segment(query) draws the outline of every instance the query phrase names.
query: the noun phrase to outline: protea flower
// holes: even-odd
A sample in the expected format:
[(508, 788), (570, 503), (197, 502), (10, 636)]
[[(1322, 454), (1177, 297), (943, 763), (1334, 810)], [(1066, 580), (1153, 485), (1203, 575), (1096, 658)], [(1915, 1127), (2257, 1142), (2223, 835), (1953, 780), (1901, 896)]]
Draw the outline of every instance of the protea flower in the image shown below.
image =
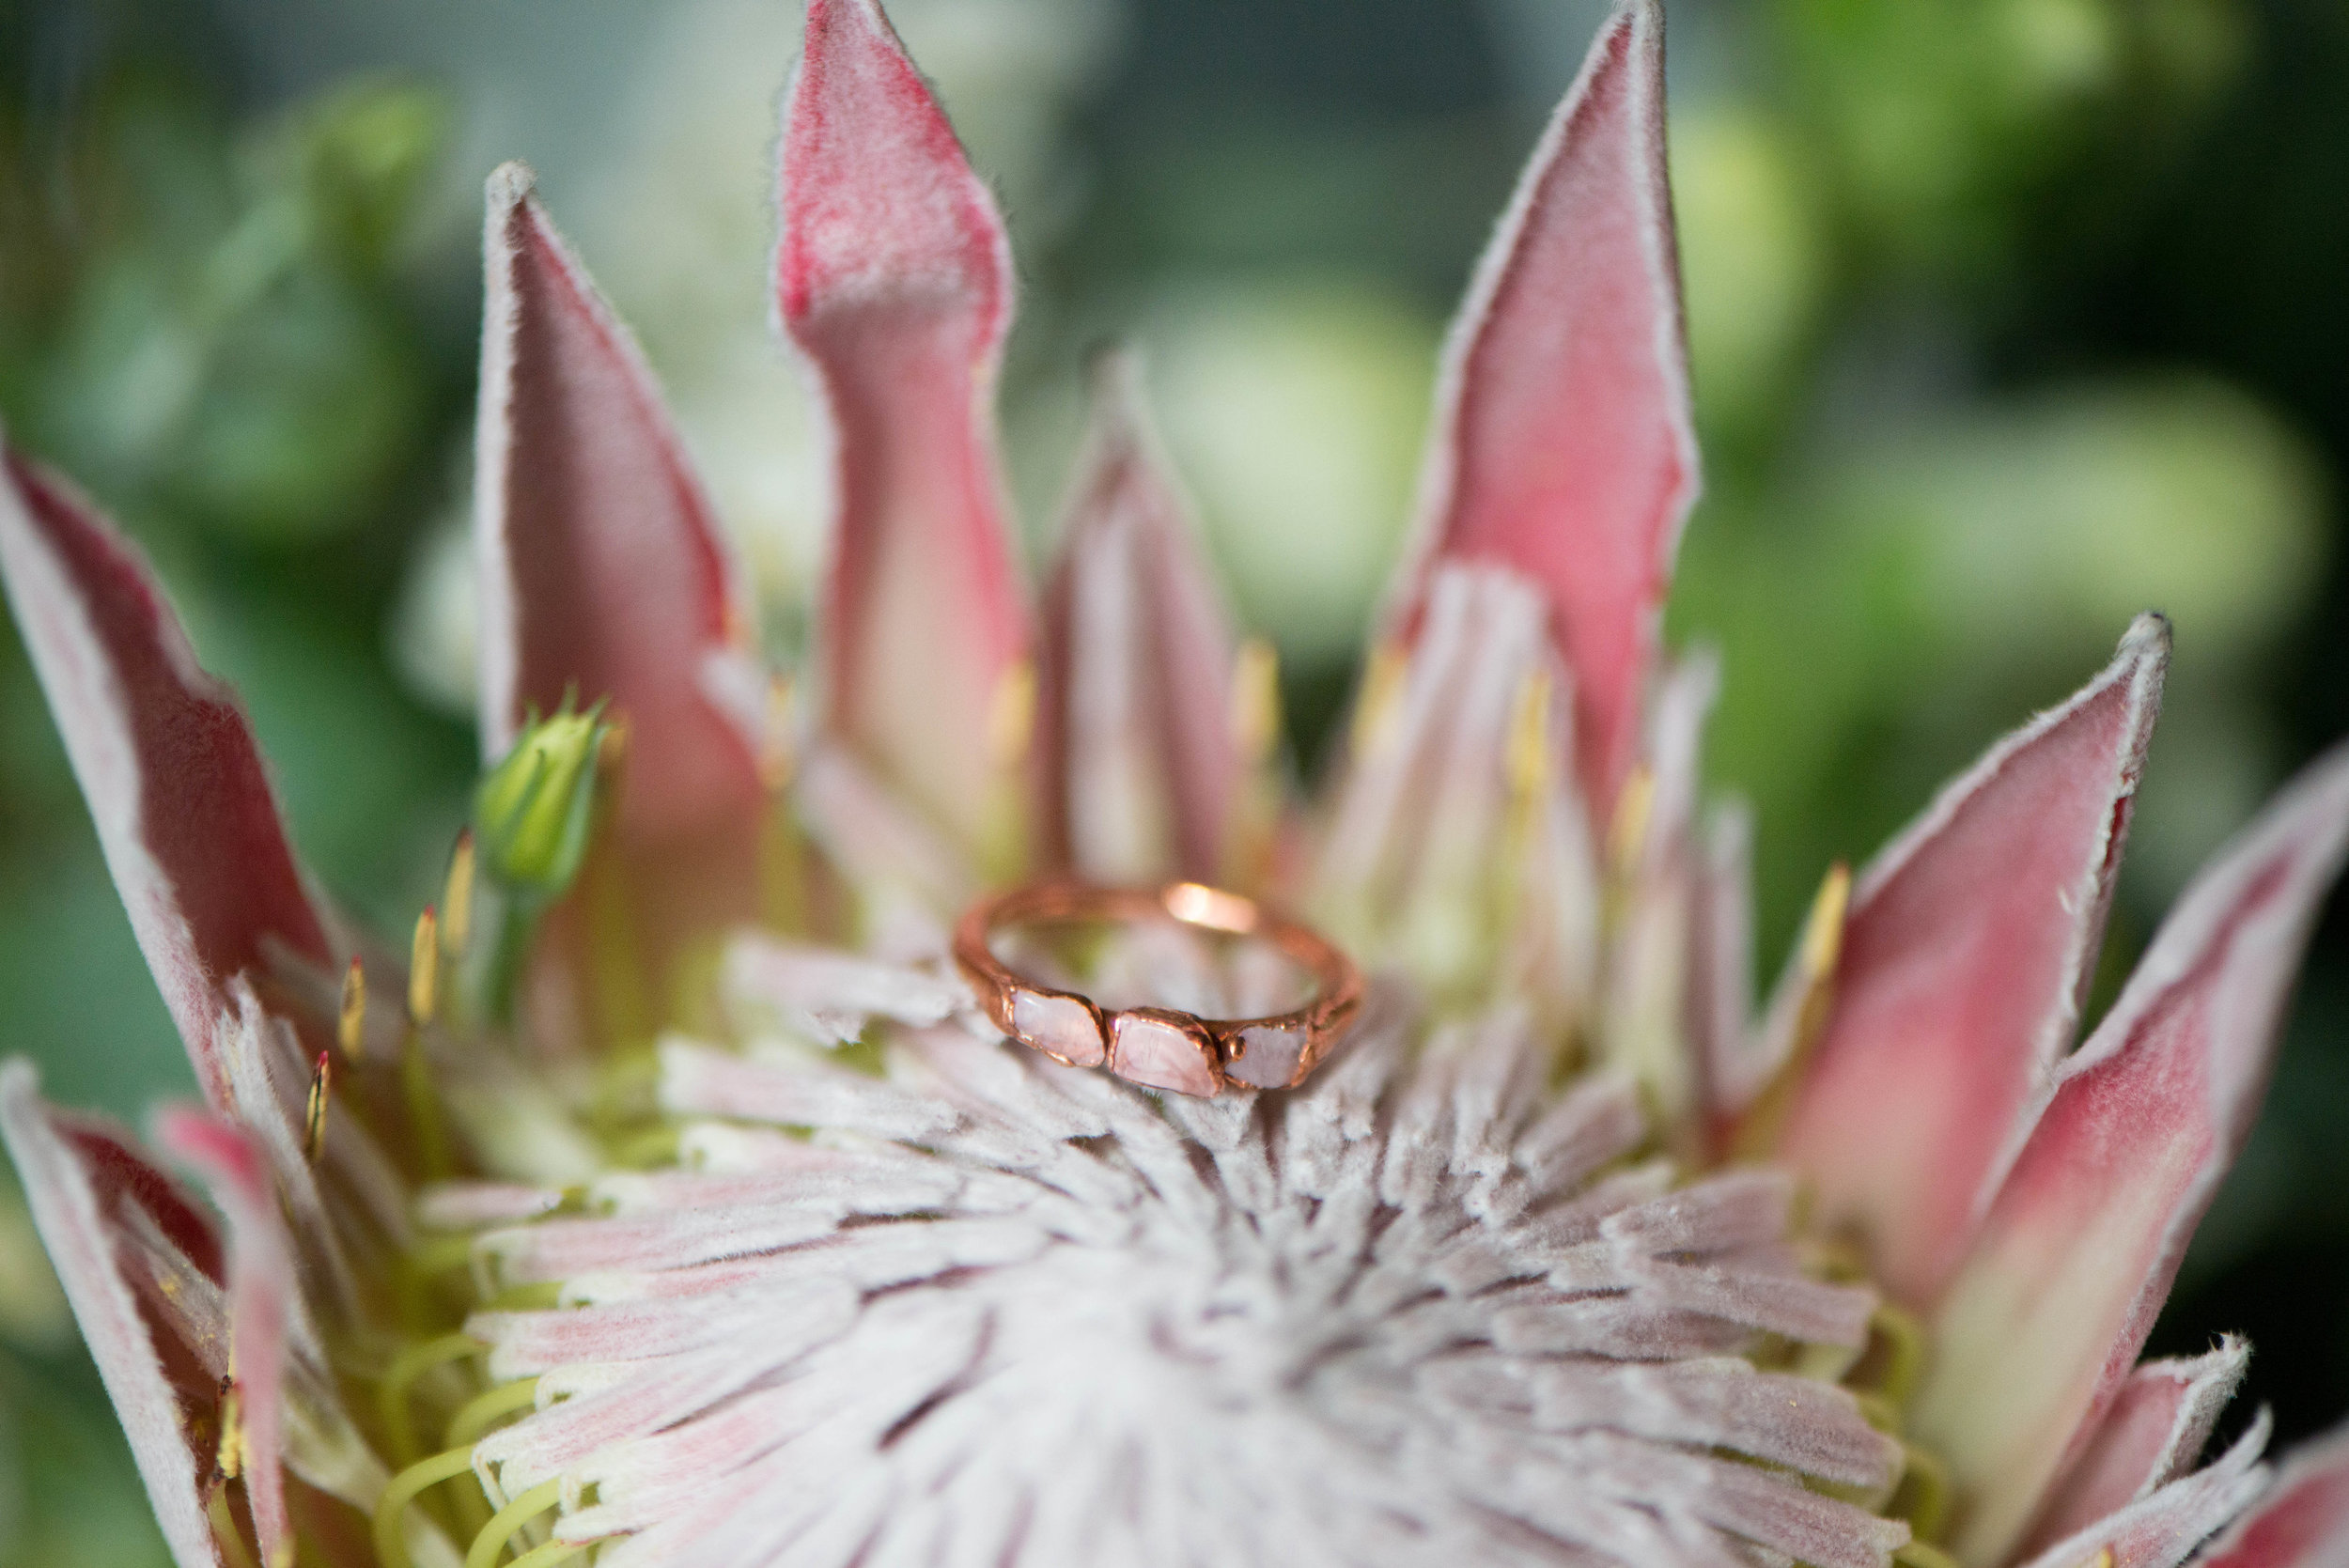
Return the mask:
[[(2248, 1349), (2134, 1365), (2191, 1230), (2252, 1117), (2298, 951), (2349, 833), (2349, 753), (2317, 763), (2197, 881), (2103, 1021), (2073, 1048), (2167, 658), (2167, 627), (2147, 616), (2080, 693), (2000, 743), (1856, 879), (1830, 871), (1785, 981), (1750, 1026), (1742, 819), (1698, 809), (1705, 661), (1658, 661), (1657, 609), (1696, 480), (1664, 164), (1659, 8), (1634, 0), (1607, 23), (1501, 224), (1446, 354), (1419, 539), (1378, 629), (1346, 748), (1316, 809), (1283, 794), (1268, 653), (1232, 635), (1122, 360), (1112, 359), (1036, 625), (1008, 553), (988, 404), (1011, 295), (997, 212), (873, 0), (814, 0), (783, 130), (780, 315), (830, 411), (837, 524), (814, 667), (794, 682), (763, 672), (726, 552), (641, 362), (513, 168), (491, 179), (476, 523), (489, 607), (476, 822), (402, 961), (346, 926), (303, 876), (235, 704), (204, 675), (142, 562), (62, 481), (9, 457), (0, 565), (137, 931), (209, 1101), (157, 1117), (157, 1141), (207, 1182), (218, 1217), (116, 1127), (42, 1105), (25, 1065), (0, 1073), (0, 1124), (180, 1564), (2013, 1564), (2279, 1568), (2349, 1552), (2349, 1438), (2267, 1469), (2263, 1421), (2196, 1468)], [(942, 959), (945, 927), (979, 890), (1052, 868), (1109, 883), (1199, 878), (1279, 899), (1344, 941), (1380, 979), (1354, 1033), (1297, 1090), (1163, 1095), (1001, 1040)], [(1248, 965), (1146, 924), (1099, 945), (1081, 985), (1211, 1013), (1248, 1005)]]

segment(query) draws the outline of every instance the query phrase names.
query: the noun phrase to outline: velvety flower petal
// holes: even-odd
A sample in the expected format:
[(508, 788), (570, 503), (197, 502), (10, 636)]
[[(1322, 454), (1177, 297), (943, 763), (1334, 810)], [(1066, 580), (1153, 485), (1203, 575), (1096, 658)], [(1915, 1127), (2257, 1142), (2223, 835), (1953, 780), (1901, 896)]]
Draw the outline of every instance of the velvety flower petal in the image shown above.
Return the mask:
[(1601, 30), (1579, 78), (1554, 116), (1479, 269), (1445, 354), (1436, 436), (1423, 483), (1420, 554), (1406, 579), (1401, 607), (1415, 623), (1430, 567), (1439, 560), (1486, 560), (1506, 564), (1542, 584), (1575, 682), (1577, 755), (1584, 791), (1604, 818), (1634, 760), (1648, 673), (1679, 531), (1700, 486), (1692, 431), (1674, 236), (1664, 154), (1663, 7), (1655, 0), (1631, 0)]
[(1917, 1306), (1933, 1302), (1963, 1252), (1999, 1160), (2010, 1156), (2020, 1114), (2074, 1040), (2167, 662), (2167, 623), (2148, 615), (2132, 626), (2112, 663), (2079, 693), (1999, 743), (1877, 857), (1855, 886), (1830, 1012), (1798, 1083), (1777, 1152), (1812, 1181), (1822, 1225), (1856, 1231), (1869, 1245), (1876, 1277), (1896, 1298)]
[(220, 1250), (209, 1220), (170, 1177), (148, 1163), (120, 1131), (97, 1121), (53, 1112), (38, 1098), (36, 1074), (19, 1059), (0, 1065), (0, 1130), (25, 1190), (28, 1205), (128, 1438), (164, 1539), (179, 1568), (218, 1568), (221, 1559), (206, 1512), (205, 1490), (214, 1455), (194, 1450), (179, 1390), (168, 1371), (117, 1240), (123, 1209), (134, 1206), (197, 1268), (218, 1271)]
[(2176, 1568), (2202, 1543), (2243, 1512), (2268, 1483), (2267, 1469), (2256, 1463), (2268, 1436), (2269, 1421), (2264, 1412), (2221, 1458), (2204, 1469), (2165, 1484), (2140, 1499), (2054, 1544), (2031, 1561), (2028, 1568), (2077, 1568), (2080, 1564), (2110, 1563), (2112, 1568)]
[(485, 240), (488, 290), (477, 438), (475, 524), (483, 583), (481, 735), (487, 757), (503, 757), (530, 710), (553, 713), (568, 692), (583, 705), (606, 699), (630, 728), (621, 819), (633, 837), (654, 840), (758, 813), (764, 800), (754, 714), (764, 686), (755, 673), (743, 598), (725, 542), (640, 354), (532, 195), (530, 171), (508, 163), (490, 178)]
[(813, 364), (831, 422), (836, 511), (821, 640), (829, 722), (882, 774), (968, 841), (983, 834), (986, 782), (1004, 769), (991, 719), (1028, 650), (1027, 616), (1005, 530), (990, 406), (1013, 289), (1007, 239), (988, 191), (972, 171), (941, 109), (873, 0), (813, 0), (806, 12), (805, 47), (785, 106), (776, 283), (784, 325)]
[(263, 1562), (274, 1568), (292, 1563), (293, 1540), (281, 1464), (286, 1338), (295, 1285), (282, 1221), (264, 1158), (244, 1134), (224, 1122), (185, 1108), (167, 1108), (156, 1117), (157, 1141), (205, 1175), (229, 1223), (228, 1281), (233, 1372), (242, 1419), (243, 1476)]
[(226, 1084), (213, 1032), (224, 1009), (223, 984), (286, 955), (334, 971), (334, 946), (287, 838), (255, 739), (230, 691), (202, 672), (181, 627), (138, 552), (64, 482), (9, 453), (0, 491), (0, 575), (93, 816), (102, 850), (143, 950), (211, 1103), (226, 1104)]
[(2036, 1552), (2071, 1536), (2182, 1476), (2197, 1462), (2218, 1417), (2239, 1386), (2250, 1357), (2248, 1343), (2228, 1335), (2217, 1348), (2198, 1358), (2157, 1360), (2139, 1365), (2123, 1385), (2098, 1428), (2054, 1493), (2025, 1550)]
[(1967, 1562), (1989, 1563), (2010, 1550), (2039, 1510), (2049, 1486), (2092, 1442), (2150, 1328), (2189, 1237), (2249, 1126), (2268, 1072), (2272, 1044), (2314, 912), (2349, 841), (2349, 747), (2315, 763), (2195, 881), (2087, 1046), (2064, 1063), (1937, 1316), (1935, 1362), (1915, 1408), (1916, 1431), (1948, 1461), (1965, 1497), (1954, 1543)]
[(2295, 1451), (2282, 1467), (2273, 1487), (2201, 1560), (2206, 1568), (2339, 1568), (2349, 1561), (2349, 1432), (2339, 1431)]
[(1045, 592), (1039, 663), (1038, 745), (1047, 850), (1053, 860), (1098, 881), (1133, 884), (1179, 876), (1214, 882), (1221, 872), (1240, 761), (1230, 714), (1235, 660), (1228, 615), (1196, 547), (1193, 524), (1148, 423), (1137, 364), (1113, 353), (1096, 366), (1091, 433), (1066, 517), (1059, 559)]

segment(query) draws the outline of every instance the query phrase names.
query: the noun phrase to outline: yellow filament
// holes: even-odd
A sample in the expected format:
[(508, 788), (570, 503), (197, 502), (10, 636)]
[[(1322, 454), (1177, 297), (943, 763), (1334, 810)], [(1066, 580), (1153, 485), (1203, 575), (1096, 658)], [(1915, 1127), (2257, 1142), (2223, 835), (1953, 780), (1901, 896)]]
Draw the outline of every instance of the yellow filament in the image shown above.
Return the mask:
[(1236, 651), (1231, 686), (1229, 722), (1234, 741), (1244, 762), (1252, 766), (1261, 764), (1272, 752), (1278, 739), (1282, 722), (1277, 653), (1268, 640), (1252, 636), (1243, 641)]
[(1655, 777), (1643, 764), (1634, 768), (1620, 791), (1609, 831), (1609, 862), (1619, 877), (1628, 874), (1645, 845), (1655, 797)]
[(1813, 901), (1806, 919), (1800, 950), (1804, 971), (1816, 984), (1832, 975), (1839, 959), (1849, 899), (1851, 878), (1848, 867), (1840, 862), (1831, 866)]
[(498, 1512), (475, 1537), (466, 1555), (465, 1568), (492, 1568), (508, 1542), (533, 1518), (555, 1507), (560, 1498), (560, 1479), (546, 1482), (526, 1491)]
[(476, 855), (473, 832), (470, 827), (460, 831), (453, 850), (445, 880), (439, 942), (443, 953), (455, 957), (464, 951), (470, 933)]
[(1812, 902), (1797, 953), (1802, 991), (1797, 1009), (1793, 1037), (1774, 1075), (1747, 1111), (1734, 1142), (1738, 1157), (1765, 1157), (1774, 1146), (1818, 1035), (1827, 1022), (1848, 906), (1851, 881), (1848, 867), (1840, 862), (1829, 868)]
[(1517, 694), (1508, 735), (1506, 753), (1507, 774), (1512, 796), (1520, 801), (1537, 799), (1550, 777), (1552, 742), (1550, 724), (1552, 684), (1548, 670), (1537, 667), (1527, 675)]
[(990, 701), (987, 732), (990, 754), (999, 768), (1008, 768), (1025, 760), (1032, 742), (1037, 708), (1037, 677), (1034, 662), (1023, 658), (1007, 667), (999, 679)]
[(412, 1121), (420, 1156), (428, 1179), (443, 1179), (450, 1174), (451, 1166), (438, 1103), (420, 1030), (412, 1026), (404, 1034), (399, 1065), (403, 1092)]
[(354, 955), (346, 972), (341, 993), (337, 1036), (340, 1047), (348, 1059), (354, 1062), (360, 1060), (364, 1052), (366, 1010), (366, 1004), (365, 972), (361, 960)]
[(471, 1472), (471, 1451), (470, 1447), (446, 1451), (411, 1465), (391, 1479), (377, 1505), (373, 1520), (373, 1537), (378, 1558), (384, 1568), (412, 1568), (402, 1531), (403, 1516), (408, 1507), (428, 1487)]
[(439, 922), (434, 908), (428, 905), (417, 919), (413, 933), (408, 1002), (411, 1020), (420, 1028), (433, 1022), (437, 1011), (440, 948), (438, 938)]
[(770, 677), (765, 699), (759, 764), (762, 781), (770, 791), (780, 792), (789, 784), (797, 766), (792, 744), (793, 684), (787, 675), (776, 673)]
[(606, 725), (598, 745), (597, 767), (606, 784), (614, 783), (626, 764), (630, 741), (630, 737), (625, 715), (615, 713)]
[(220, 1433), (214, 1464), (223, 1480), (234, 1480), (241, 1474), (243, 1466), (243, 1440), (241, 1390), (233, 1379), (228, 1379), (222, 1391), (220, 1405)]
[(502, 1417), (534, 1405), (539, 1379), (534, 1377), (497, 1386), (480, 1394), (459, 1409), (449, 1424), (445, 1440), (450, 1447), (471, 1447)]
[(307, 1159), (315, 1165), (322, 1158), (324, 1152), (327, 1112), (332, 1088), (332, 1069), (330, 1053), (322, 1050), (318, 1055), (306, 1101), (304, 1147)]
[(1383, 643), (1372, 651), (1366, 663), (1349, 735), (1350, 748), (1358, 757), (1382, 749), (1393, 732), (1408, 669), (1408, 653), (1398, 640)]
[(484, 1343), (464, 1333), (451, 1333), (405, 1347), (387, 1368), (379, 1389), (380, 1409), (395, 1459), (404, 1463), (417, 1452), (409, 1405), (411, 1385), (431, 1369), (484, 1352)]

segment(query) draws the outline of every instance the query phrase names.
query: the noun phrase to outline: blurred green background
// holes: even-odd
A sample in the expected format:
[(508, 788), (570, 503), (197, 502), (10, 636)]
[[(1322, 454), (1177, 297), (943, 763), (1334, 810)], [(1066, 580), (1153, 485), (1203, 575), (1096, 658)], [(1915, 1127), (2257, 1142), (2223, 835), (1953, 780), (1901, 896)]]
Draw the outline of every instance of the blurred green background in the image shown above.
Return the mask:
[[(1863, 856), (1989, 739), (2095, 669), (2136, 609), (2169, 612), (2178, 650), (2108, 956), (2117, 977), (2195, 864), (2283, 775), (2349, 726), (2349, 565), (2341, 539), (2349, 438), (2349, 13), (2335, 0), (1672, 0), (1672, 150), (1709, 492), (1688, 534), (1672, 629), (1726, 653), (1711, 770), (1759, 810), (1760, 970), (1768, 975), (1825, 862)], [(244, 691), (306, 854), (337, 894), (395, 930), (425, 897), (468, 783), (473, 610), (462, 536), (477, 306), (477, 191), (494, 162), (520, 155), (659, 365), (786, 654), (802, 629), (821, 498), (803, 396), (765, 328), (771, 110), (795, 46), (791, 0), (8, 0), (0, 7), (0, 411), (15, 442), (79, 475), (155, 554), (209, 663)], [(899, 0), (892, 11), (1006, 202), (1023, 272), (1004, 405), (1015, 489), (1038, 548), (1076, 436), (1081, 352), (1112, 333), (1142, 341), (1163, 416), (1243, 617), (1277, 642), (1300, 752), (1315, 755), (1404, 520), (1435, 346), (1477, 249), (1602, 10), (1585, 0)], [(2295, 1437), (2349, 1410), (2349, 924), (2338, 899), (2318, 939), (2267, 1114), (2196, 1246), (2153, 1349), (2187, 1353), (2220, 1327), (2254, 1336), (2251, 1391)], [(133, 1115), (191, 1081), (124, 923), (20, 645), (0, 634), (0, 1049), (31, 1053), (55, 1098)], [(0, 1185), (0, 1565), (162, 1563), (129, 1463), (12, 1189)]]

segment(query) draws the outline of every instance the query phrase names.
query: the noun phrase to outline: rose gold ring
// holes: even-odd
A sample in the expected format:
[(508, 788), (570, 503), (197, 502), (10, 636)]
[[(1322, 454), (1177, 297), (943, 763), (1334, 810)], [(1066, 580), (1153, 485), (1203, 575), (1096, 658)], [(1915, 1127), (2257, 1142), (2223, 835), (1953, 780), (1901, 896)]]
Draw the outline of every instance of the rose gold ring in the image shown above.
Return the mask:
[[(1311, 1072), (1361, 1006), (1362, 985), (1358, 968), (1339, 948), (1310, 928), (1241, 895), (1194, 882), (1174, 882), (1156, 889), (1105, 888), (1073, 880), (1045, 880), (982, 900), (966, 912), (957, 929), (953, 954), (989, 1018), (1006, 1034), (1066, 1065), (1101, 1066), (1139, 1085), (1202, 1096), (1214, 1095), (1226, 1086), (1267, 1090), (1294, 1086)], [(994, 951), (995, 935), (1013, 926), (1132, 922), (1163, 917), (1206, 933), (1264, 940), (1316, 982), (1312, 999), (1290, 1012), (1238, 1018), (1206, 1018), (1171, 1008), (1141, 1006), (1109, 1010), (1081, 992), (1038, 983), (1013, 970)]]

